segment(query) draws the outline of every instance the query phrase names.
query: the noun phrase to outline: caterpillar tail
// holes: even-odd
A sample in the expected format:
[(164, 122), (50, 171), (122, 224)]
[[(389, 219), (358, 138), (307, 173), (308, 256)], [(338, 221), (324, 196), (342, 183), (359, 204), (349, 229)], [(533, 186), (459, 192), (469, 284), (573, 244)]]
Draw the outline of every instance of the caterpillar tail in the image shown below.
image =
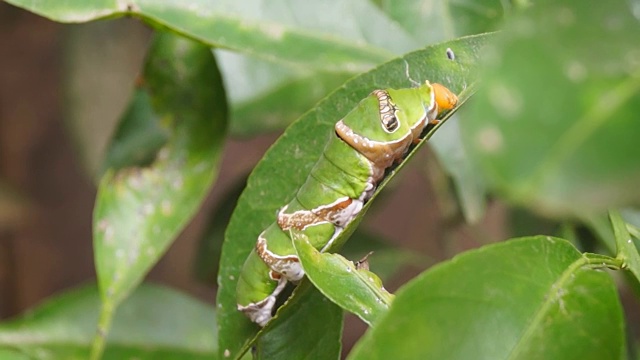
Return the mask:
[(254, 248), (250, 254), (243, 266), (237, 285), (237, 309), (242, 312), (252, 321), (263, 327), (272, 318), (272, 314), (276, 303), (277, 297), (285, 287), (287, 282), (286, 278), (272, 271), (262, 260)]

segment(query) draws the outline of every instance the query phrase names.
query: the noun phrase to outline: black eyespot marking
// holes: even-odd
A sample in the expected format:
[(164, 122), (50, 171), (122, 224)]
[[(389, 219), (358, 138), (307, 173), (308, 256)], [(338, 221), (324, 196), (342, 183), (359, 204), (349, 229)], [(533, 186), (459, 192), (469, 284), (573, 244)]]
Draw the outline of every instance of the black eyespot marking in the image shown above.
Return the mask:
[(446, 54), (448, 59), (453, 61), (454, 59), (455, 61), (455, 55), (452, 49), (451, 48), (447, 48), (446, 50)]
[(395, 114), (388, 114), (383, 116), (382, 122), (387, 132), (393, 132), (398, 129), (399, 123), (399, 122)]
[(379, 110), (381, 123), (383, 127), (386, 132), (391, 133), (395, 131), (399, 128), (399, 121), (395, 114), (397, 110), (396, 106), (392, 101), (389, 95), (386, 91), (382, 90), (376, 90), (372, 93), (377, 97), (379, 104)]

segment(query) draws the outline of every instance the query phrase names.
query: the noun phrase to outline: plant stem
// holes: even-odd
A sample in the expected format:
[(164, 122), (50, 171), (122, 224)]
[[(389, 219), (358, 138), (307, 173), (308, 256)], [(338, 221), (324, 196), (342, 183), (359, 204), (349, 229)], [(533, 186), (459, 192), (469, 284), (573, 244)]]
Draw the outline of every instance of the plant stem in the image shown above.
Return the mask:
[(113, 316), (113, 307), (110, 301), (105, 301), (103, 300), (96, 332), (92, 342), (91, 353), (90, 360), (97, 360), (101, 359), (105, 348), (107, 335), (109, 331), (111, 324)]

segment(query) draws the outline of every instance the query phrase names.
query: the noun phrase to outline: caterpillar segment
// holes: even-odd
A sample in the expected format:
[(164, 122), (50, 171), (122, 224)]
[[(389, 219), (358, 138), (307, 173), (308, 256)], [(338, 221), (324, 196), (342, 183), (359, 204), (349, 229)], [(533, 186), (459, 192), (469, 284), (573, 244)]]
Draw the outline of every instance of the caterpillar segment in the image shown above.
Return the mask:
[(256, 244), (243, 266), (236, 289), (238, 309), (262, 327), (271, 319), (277, 297), (288, 282), (296, 283), (305, 276), (289, 233), (290, 228), (303, 232), (315, 248), (323, 251), (329, 247), (337, 236), (357, 215), (385, 175), (385, 171), (395, 163), (402, 161), (410, 146), (420, 140), (419, 136), (428, 124), (438, 124), (437, 116), (444, 111), (454, 108), (457, 103), (457, 96), (440, 84), (431, 84), (427, 82), (418, 88), (375, 90), (335, 125), (335, 135), (327, 143), (321, 157), (314, 166), (305, 182), (298, 190), (294, 198), (279, 210), (275, 221), (259, 235)]

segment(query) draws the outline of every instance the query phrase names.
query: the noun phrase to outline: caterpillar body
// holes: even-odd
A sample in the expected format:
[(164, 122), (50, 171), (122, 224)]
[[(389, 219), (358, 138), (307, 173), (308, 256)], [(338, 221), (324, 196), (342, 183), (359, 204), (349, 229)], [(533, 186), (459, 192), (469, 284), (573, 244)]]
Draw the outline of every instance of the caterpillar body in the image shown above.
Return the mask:
[(295, 283), (302, 279), (304, 272), (289, 234), (291, 229), (303, 232), (314, 247), (322, 251), (329, 247), (337, 236), (361, 210), (385, 175), (385, 171), (394, 164), (402, 160), (411, 145), (420, 141), (419, 137), (428, 124), (436, 124), (439, 113), (457, 106), (457, 96), (441, 84), (426, 82), (417, 88), (375, 90), (335, 125), (335, 134), (326, 145), (322, 155), (293, 199), (279, 210), (276, 220), (259, 235), (255, 246), (245, 262), (238, 280), (236, 291), (238, 309), (262, 327), (271, 319), (277, 297), (288, 281)]

